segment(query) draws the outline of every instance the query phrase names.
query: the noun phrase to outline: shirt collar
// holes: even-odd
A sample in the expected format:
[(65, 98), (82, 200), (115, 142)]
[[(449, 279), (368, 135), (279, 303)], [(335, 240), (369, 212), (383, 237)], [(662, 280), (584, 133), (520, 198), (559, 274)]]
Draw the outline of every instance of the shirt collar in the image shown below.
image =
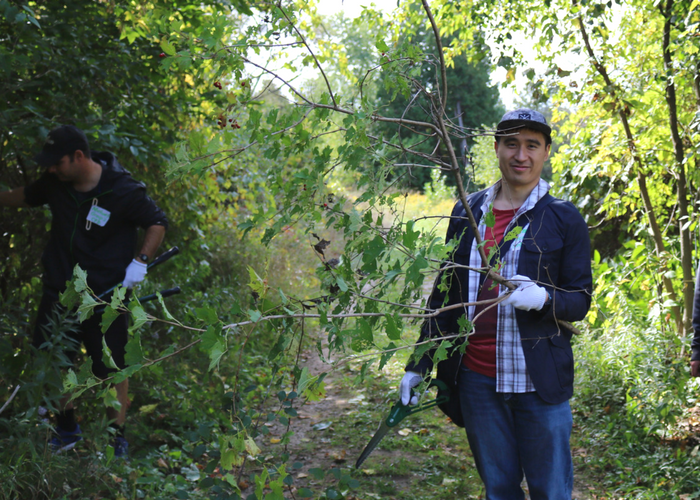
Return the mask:
[[(540, 178), (538, 183), (529, 195), (525, 202), (519, 209), (516, 215), (519, 215), (532, 209), (540, 199), (546, 195), (550, 189), (550, 185), (544, 180)], [(488, 212), (489, 208), (492, 204), (501, 187), (502, 180), (499, 180), (488, 189), (484, 202), (481, 207), (482, 213)]]

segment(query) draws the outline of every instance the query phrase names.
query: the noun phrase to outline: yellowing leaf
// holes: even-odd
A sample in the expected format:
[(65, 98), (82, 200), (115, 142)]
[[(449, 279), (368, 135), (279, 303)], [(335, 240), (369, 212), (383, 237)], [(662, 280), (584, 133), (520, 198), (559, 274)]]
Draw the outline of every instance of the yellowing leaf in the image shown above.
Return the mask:
[(158, 405), (157, 403), (149, 405), (144, 405), (139, 408), (139, 412), (144, 415), (149, 414), (154, 412)]
[(256, 456), (260, 453), (260, 449), (252, 438), (248, 437), (245, 441), (245, 448), (249, 455)]

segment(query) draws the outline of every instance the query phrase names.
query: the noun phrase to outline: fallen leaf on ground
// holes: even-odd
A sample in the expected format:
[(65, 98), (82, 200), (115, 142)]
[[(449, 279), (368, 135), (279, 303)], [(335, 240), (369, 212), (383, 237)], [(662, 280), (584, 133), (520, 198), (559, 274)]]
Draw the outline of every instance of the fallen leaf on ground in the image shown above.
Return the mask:
[(411, 429), (405, 428), (398, 431), (398, 434), (405, 437), (412, 433)]
[(337, 462), (342, 462), (346, 460), (346, 450), (343, 450), (339, 452), (332, 452), (331, 455), (333, 459)]

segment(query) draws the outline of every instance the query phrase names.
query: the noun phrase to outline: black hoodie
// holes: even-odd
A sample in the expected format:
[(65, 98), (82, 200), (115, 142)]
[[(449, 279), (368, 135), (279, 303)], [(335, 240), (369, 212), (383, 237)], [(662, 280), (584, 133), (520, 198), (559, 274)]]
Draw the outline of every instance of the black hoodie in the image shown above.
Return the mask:
[[(70, 182), (62, 182), (55, 175), (45, 172), (40, 179), (25, 188), (25, 202), (31, 206), (49, 205), (52, 215), (50, 238), (42, 257), (44, 270), (43, 281), (45, 291), (57, 295), (64, 290), (76, 264), (88, 273), (88, 284), (95, 293), (99, 294), (121, 282), (125, 276), (125, 271), (135, 254), (137, 239), (137, 225), (145, 229), (153, 225), (167, 226), (168, 222), (164, 213), (146, 193), (146, 186), (133, 178), (129, 172), (121, 166), (113, 155), (107, 152), (92, 152), (92, 159), (102, 165), (103, 171), (98, 186), (85, 194), (74, 190)], [(102, 225), (86, 220), (91, 210), (98, 211), (106, 221)]]

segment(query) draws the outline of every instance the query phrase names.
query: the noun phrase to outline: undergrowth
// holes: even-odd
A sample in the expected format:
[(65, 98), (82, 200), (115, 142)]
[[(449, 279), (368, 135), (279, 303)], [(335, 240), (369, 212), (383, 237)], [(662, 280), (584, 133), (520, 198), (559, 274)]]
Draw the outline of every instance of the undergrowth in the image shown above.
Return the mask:
[[(327, 353), (326, 339), (311, 320), (293, 328), (291, 337), (282, 334), (290, 326), (281, 322), (235, 329), (228, 337), (225, 356), (210, 369), (211, 353), (197, 345), (136, 373), (131, 379), (132, 401), (126, 430), (130, 445), (130, 460), (113, 459), (99, 388), (91, 389), (79, 399), (78, 412), (85, 439), (69, 454), (52, 455), (46, 445), (50, 429), (35, 413), (41, 388), (54, 396), (42, 401), (50, 406), (57, 395), (60, 359), (37, 366), (18, 345), (27, 342), (27, 312), (16, 306), (3, 308), (3, 352), (2, 379), (6, 394), (22, 380), (29, 382), (0, 416), (0, 499), (251, 499), (311, 498), (334, 499), (423, 499), (484, 498), (463, 431), (450, 424), (437, 409), (412, 416), (387, 435), (359, 471), (353, 464), (398, 396), (396, 390), (409, 350), (400, 351), (380, 369), (359, 359), (334, 366), (320, 365), (329, 375), (313, 384), (307, 363), (321, 345), (324, 357), (341, 358), (351, 352)], [(689, 381), (684, 360), (670, 361), (666, 354), (678, 349), (678, 341), (639, 316), (634, 303), (612, 315), (609, 303), (597, 305), (596, 318), (617, 318), (617, 322), (592, 324), (575, 342), (577, 384), (572, 402), (575, 426), (572, 440), (578, 499), (700, 499), (698, 429), (689, 423), (698, 381)], [(299, 228), (289, 227), (267, 249), (253, 243), (221, 249), (189, 283), (185, 294), (165, 300), (170, 313), (195, 329), (206, 315), (215, 314), (223, 324), (235, 321), (237, 308), (257, 306), (262, 299), (277, 307), (284, 300), (271, 293), (260, 299), (245, 284), (257, 275), (272, 292), (279, 287), (306, 300), (322, 292), (314, 270), (321, 262), (311, 247), (319, 240)], [(202, 332), (155, 321), (142, 329), (141, 340), (145, 356), (153, 360), (200, 339)], [(425, 213), (450, 213), (452, 201), (411, 194), (404, 199), (405, 218), (416, 218)], [(325, 258), (335, 257), (335, 242), (341, 237), (330, 231), (317, 235), (330, 241)], [(417, 323), (407, 324), (401, 339), (408, 343), (417, 337)], [(157, 317), (165, 316), (159, 305), (150, 302), (146, 309)], [(43, 370), (45, 386), (29, 376)], [(175, 284), (164, 279), (151, 285), (154, 289)], [(424, 222), (441, 234), (445, 231), (427, 218)], [(386, 340), (381, 332), (376, 332), (377, 345)], [(299, 388), (300, 379), (310, 384)]]

